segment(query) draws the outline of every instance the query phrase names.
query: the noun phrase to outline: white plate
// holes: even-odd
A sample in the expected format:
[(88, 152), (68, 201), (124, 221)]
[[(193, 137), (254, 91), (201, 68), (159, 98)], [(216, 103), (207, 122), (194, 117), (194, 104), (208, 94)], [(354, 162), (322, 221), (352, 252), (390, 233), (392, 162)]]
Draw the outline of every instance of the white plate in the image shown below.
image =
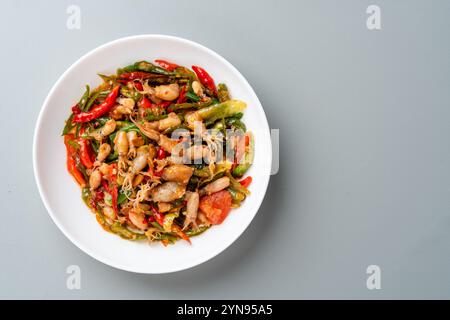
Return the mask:
[[(172, 36), (156, 35), (143, 35), (119, 39), (96, 48), (75, 62), (59, 79), (49, 93), (41, 109), (36, 126), (33, 147), (33, 161), (35, 178), (43, 202), (54, 222), (69, 239), (82, 250), (99, 261), (120, 269), (142, 273), (164, 273), (173, 272), (189, 268), (205, 262), (223, 251), (239, 237), (251, 222), (260, 207), (266, 191), (270, 175), (271, 159), (271, 144), (268, 123), (262, 107), (255, 93), (244, 77), (225, 59), (211, 50), (194, 42)], [(249, 130), (254, 131), (256, 144), (254, 163), (248, 173), (254, 178), (250, 188), (252, 193), (240, 208), (232, 210), (226, 220), (220, 226), (214, 226), (200, 236), (192, 238), (192, 246), (183, 241), (167, 247), (157, 244), (127, 241), (113, 234), (104, 231), (97, 222), (94, 216), (82, 201), (80, 189), (66, 170), (66, 153), (61, 133), (64, 123), (70, 112), (71, 105), (78, 100), (88, 83), (92, 88), (101, 83), (96, 73), (115, 73), (116, 69), (139, 60), (147, 60), (152, 61), (159, 58), (166, 59), (185, 66), (198, 65), (203, 67), (210, 73), (217, 83), (222, 82), (227, 84), (233, 98), (245, 101), (248, 106), (245, 112), (244, 120)]]

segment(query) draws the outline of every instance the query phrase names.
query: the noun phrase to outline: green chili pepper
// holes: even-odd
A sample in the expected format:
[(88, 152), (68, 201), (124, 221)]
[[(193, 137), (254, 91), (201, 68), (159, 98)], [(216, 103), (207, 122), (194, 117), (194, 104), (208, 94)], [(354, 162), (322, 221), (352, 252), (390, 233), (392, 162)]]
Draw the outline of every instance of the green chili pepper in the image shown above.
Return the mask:
[(131, 231), (117, 222), (114, 222), (110, 227), (111, 231), (116, 234), (125, 239), (132, 240), (139, 240), (146, 239), (146, 236), (143, 234), (136, 233), (132, 231)]
[(225, 121), (226, 125), (232, 129), (235, 130), (241, 129), (243, 132), (246, 132), (246, 125), (240, 120), (236, 118), (232, 117), (225, 119)]
[(232, 188), (228, 188), (227, 190), (229, 191), (232, 197), (232, 200), (234, 204), (239, 204), (243, 201), (245, 200), (246, 196), (244, 193), (239, 192)]
[(192, 229), (185, 232), (186, 235), (190, 237), (197, 236), (201, 234), (210, 228), (210, 226), (202, 226), (197, 229)]
[(126, 199), (127, 201), (127, 196), (130, 196), (131, 192), (129, 191), (125, 192), (121, 189), (120, 188), (117, 200), (117, 204), (119, 205), (125, 201)]
[(90, 89), (89, 85), (86, 85), (86, 89), (83, 95), (78, 104), (79, 109), (83, 111), (88, 111), (85, 108), (87, 104), (90, 94)]
[(82, 191), (82, 199), (85, 203), (86, 205), (90, 207), (90, 200), (91, 196), (90, 189), (88, 188), (83, 188)]
[(98, 74), (98, 75), (105, 83), (109, 83), (111, 82), (115, 83), (117, 78), (115, 75), (110, 75)]
[(208, 167), (206, 167), (199, 169), (195, 168), (193, 174), (195, 176), (202, 178), (209, 178), (210, 176), (210, 171)]
[[(116, 123), (117, 127), (121, 130), (120, 131), (130, 132), (128, 131), (135, 131), (141, 135), (145, 139), (146, 137), (134, 123), (127, 121), (116, 121)], [(115, 131), (115, 132), (109, 135), (111, 142), (114, 142), (114, 140), (116, 136), (118, 131)]]
[(98, 155), (99, 143), (97, 140), (93, 139), (91, 139), (91, 145), (96, 155), (97, 153)]
[(142, 96), (140, 93), (127, 87), (121, 87), (120, 92), (123, 96), (130, 98), (131, 98), (137, 102), (141, 100)]
[(229, 92), (227, 86), (223, 83), (219, 83), (217, 89), (218, 93), (217, 93), (219, 101), (222, 102), (229, 100), (230, 100), (230, 97)]
[(231, 188), (238, 192), (242, 193), (246, 195), (249, 195), (250, 193), (250, 191), (239, 183), (231, 174), (227, 173), (227, 177), (228, 176), (230, 180), (230, 184)]
[(178, 217), (180, 215), (177, 213), (169, 213), (164, 216), (163, 227), (164, 231), (169, 232), (172, 230), (172, 226), (174, 219)]
[(136, 70), (133, 71), (141, 71), (158, 74), (170, 76), (168, 75), (174, 75), (174, 73), (172, 72), (170, 72), (158, 66), (156, 66), (149, 62), (145, 61), (139, 61), (134, 64)]
[(100, 92), (98, 91), (96, 92), (94, 92), (90, 97), (83, 111), (89, 111), (94, 102), (95, 102), (100, 94)]
[(224, 102), (201, 109), (197, 111), (200, 117), (205, 121), (211, 123), (219, 119), (229, 117), (239, 112), (243, 111), (246, 107), (246, 103), (238, 100), (229, 100)]
[(75, 141), (73, 140), (69, 140), (67, 143), (71, 146), (75, 148), (75, 149), (79, 149), (79, 144)]
[(67, 134), (72, 130), (74, 126), (73, 127), (72, 121), (74, 114), (72, 113), (67, 120), (65, 126), (64, 126), (62, 134), (63, 136)]
[(163, 134), (166, 135), (170, 135), (176, 130), (181, 129), (190, 131), (188, 130), (190, 129), (186, 126), (182, 124), (179, 125), (170, 127), (163, 131)]
[(109, 163), (114, 161), (118, 159), (119, 156), (117, 150), (115, 150), (114, 153), (108, 155), (107, 159), (106, 157), (106, 162)]
[(150, 113), (146, 115), (145, 114), (145, 119), (148, 121), (155, 121), (163, 119), (168, 117), (168, 115), (167, 114), (155, 115), (151, 113)]
[(189, 91), (186, 94), (186, 98), (190, 98), (189, 99), (194, 101), (196, 102), (200, 101), (200, 97), (193, 92)]
[(208, 100), (200, 102), (186, 103), (174, 104), (169, 107), (172, 111), (174, 111), (186, 109), (199, 109), (207, 107), (211, 105), (211, 100)]

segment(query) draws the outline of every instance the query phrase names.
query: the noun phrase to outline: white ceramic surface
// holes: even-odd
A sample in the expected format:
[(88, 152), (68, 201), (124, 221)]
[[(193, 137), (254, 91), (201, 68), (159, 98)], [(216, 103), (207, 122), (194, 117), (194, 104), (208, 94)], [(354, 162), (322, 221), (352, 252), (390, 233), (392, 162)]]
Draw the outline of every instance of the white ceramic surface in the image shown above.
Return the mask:
[[(36, 181), (43, 202), (54, 222), (73, 243), (89, 255), (104, 263), (123, 270), (142, 273), (166, 273), (186, 269), (205, 262), (223, 251), (241, 235), (253, 219), (261, 204), (269, 182), (271, 163), (271, 145), (269, 128), (264, 111), (256, 95), (244, 77), (225, 59), (211, 50), (194, 42), (172, 36), (154, 35), (143, 35), (119, 39), (96, 48), (75, 62), (59, 79), (49, 93), (43, 105), (36, 124), (33, 147), (33, 162)], [(192, 246), (183, 241), (167, 247), (157, 244), (127, 241), (113, 234), (103, 231), (94, 216), (82, 201), (80, 190), (66, 169), (66, 154), (61, 133), (64, 123), (70, 112), (70, 108), (83, 92), (86, 83), (93, 87), (100, 83), (97, 73), (114, 73), (117, 68), (141, 60), (152, 61), (159, 58), (166, 59), (185, 66), (200, 65), (210, 73), (217, 83), (222, 82), (227, 84), (233, 98), (242, 100), (247, 103), (244, 120), (249, 130), (254, 131), (256, 143), (254, 163), (248, 173), (254, 178), (250, 189), (252, 193), (240, 208), (232, 210), (227, 218), (221, 225), (212, 227), (200, 236), (192, 238)]]

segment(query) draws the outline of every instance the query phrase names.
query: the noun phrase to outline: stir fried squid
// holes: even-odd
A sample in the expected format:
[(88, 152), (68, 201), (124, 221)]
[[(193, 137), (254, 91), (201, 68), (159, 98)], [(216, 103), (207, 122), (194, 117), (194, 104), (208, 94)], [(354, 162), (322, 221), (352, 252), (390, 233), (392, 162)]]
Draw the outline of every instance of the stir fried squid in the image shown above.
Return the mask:
[(250, 193), (248, 187), (252, 180), (251, 176), (243, 177), (253, 162), (254, 140), (252, 133), (247, 130), (242, 118), (246, 104), (238, 100), (232, 100), (225, 84), (216, 85), (211, 76), (203, 69), (192, 65), (192, 70), (163, 60), (156, 60), (155, 64), (145, 61), (140, 61), (120, 69), (114, 75), (100, 75), (103, 81), (100, 86), (91, 91), (88, 85), (82, 97), (73, 107), (64, 127), (63, 134), (67, 152), (67, 169), (82, 189), (82, 197), (87, 206), (95, 213), (97, 221), (105, 230), (130, 240), (140, 240), (159, 241), (166, 245), (181, 239), (190, 242), (190, 237), (198, 235), (214, 225), (222, 224), (232, 208), (238, 207)]

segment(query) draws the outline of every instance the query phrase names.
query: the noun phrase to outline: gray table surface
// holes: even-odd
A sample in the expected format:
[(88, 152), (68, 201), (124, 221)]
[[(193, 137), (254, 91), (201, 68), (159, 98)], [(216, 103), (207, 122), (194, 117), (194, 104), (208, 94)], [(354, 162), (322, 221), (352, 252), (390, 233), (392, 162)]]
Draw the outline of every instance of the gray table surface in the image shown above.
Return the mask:
[[(4, 148), (1, 155), (2, 181), (0, 185), (2, 221), (0, 225), (0, 298), (147, 298), (152, 299), (217, 298), (450, 298), (450, 91), (450, 1), (356, 1), (206, 1), (31, 1), (3, 0), (0, 23), (2, 72), (1, 133)], [(272, 177), (264, 203), (250, 227), (230, 248), (209, 262), (187, 271), (164, 275), (140, 275), (117, 270), (92, 259), (67, 240), (50, 219), (39, 197), (32, 170), (32, 138), (36, 119), (44, 98), (61, 73), (83, 54), (104, 43), (124, 36), (147, 33), (176, 35), (201, 43), (223, 55), (247, 77), (263, 104), (271, 128), (280, 128), (280, 171)], [(77, 264), (81, 269), (81, 290), (69, 290), (66, 286), (66, 267)], [(381, 30), (368, 31), (366, 9), (371, 3), (381, 7)], [(367, 290), (366, 267), (377, 264), (381, 269), (381, 290)], [(67, 8), (72, 3), (81, 8), (81, 30), (70, 30), (66, 28)]]

